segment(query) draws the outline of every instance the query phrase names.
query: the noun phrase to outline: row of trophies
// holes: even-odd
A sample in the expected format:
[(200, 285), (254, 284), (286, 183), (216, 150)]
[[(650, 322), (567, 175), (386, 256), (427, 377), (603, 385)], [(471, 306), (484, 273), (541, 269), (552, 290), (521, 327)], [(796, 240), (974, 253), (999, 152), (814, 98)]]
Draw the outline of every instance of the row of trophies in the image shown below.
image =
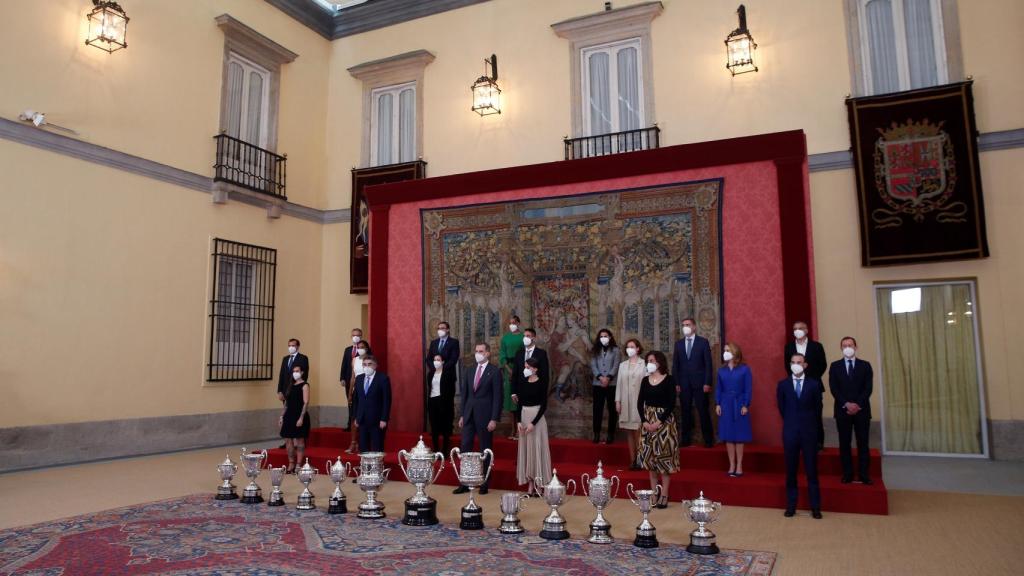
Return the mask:
[[(385, 505), (376, 497), (392, 469), (383, 467), (384, 452), (360, 453), (360, 466), (353, 467), (339, 458), (333, 463), (328, 459), (326, 471), (336, 488), (330, 498), (327, 513), (332, 514), (348, 513), (347, 500), (341, 485), (348, 477), (354, 475), (359, 488), (366, 493), (366, 499), (358, 505), (358, 518), (376, 519), (385, 517)], [(406, 500), (403, 524), (415, 526), (437, 525), (436, 500), (426, 495), (425, 488), (436, 481), (445, 465), (444, 453), (430, 451), (421, 438), (412, 451), (400, 450), (398, 454), (399, 465), (408, 480), (416, 489), (415, 494)], [(474, 491), (486, 482), (494, 465), (494, 453), (489, 449), (479, 452), (464, 452), (453, 447), (449, 459), (461, 484), (469, 488), (469, 502), (461, 511), (460, 529), (483, 530), (483, 510), (474, 500)], [(598, 512), (590, 527), (588, 542), (602, 545), (613, 542), (610, 523), (604, 518), (603, 511), (617, 495), (620, 483), (618, 476), (604, 477), (602, 462), (598, 462), (596, 475), (582, 474), (581, 481), (585, 494)], [(537, 496), (543, 498), (551, 510), (544, 520), (540, 536), (551, 541), (570, 537), (565, 518), (558, 513), (571, 484), (573, 496), (576, 491), (576, 481), (559, 482), (557, 470), (553, 470), (552, 479), (545, 485), (539, 477), (535, 483)], [(716, 535), (706, 527), (718, 519), (721, 504), (705, 498), (702, 491), (696, 500), (683, 502), (683, 507), (689, 519), (699, 526), (692, 533), (688, 551), (697, 554), (717, 554)], [(635, 489), (628, 483), (626, 493), (632, 503), (640, 509), (642, 520), (636, 529), (634, 545), (643, 548), (658, 547), (656, 529), (649, 519), (652, 504), (660, 495), (660, 490)], [(267, 458), (267, 451), (251, 452), (242, 447), (241, 461), (249, 483), (243, 491), (241, 503), (252, 504), (263, 503), (262, 490), (255, 482)], [(503, 493), (500, 506), (503, 517), (498, 531), (503, 534), (520, 534), (524, 532), (518, 514), (529, 494)], [(315, 499), (308, 487), (319, 471), (310, 465), (308, 459), (295, 473), (304, 488), (298, 499), (296, 508), (303, 511), (316, 509)], [(231, 482), (238, 468), (228, 456), (217, 468), (222, 481), (215, 497), (218, 501), (237, 499), (236, 486)], [(285, 467), (269, 468), (273, 488), (268, 501), (268, 506), (284, 506), (281, 485), (285, 476)], [(457, 456), (462, 466), (454, 464)]]

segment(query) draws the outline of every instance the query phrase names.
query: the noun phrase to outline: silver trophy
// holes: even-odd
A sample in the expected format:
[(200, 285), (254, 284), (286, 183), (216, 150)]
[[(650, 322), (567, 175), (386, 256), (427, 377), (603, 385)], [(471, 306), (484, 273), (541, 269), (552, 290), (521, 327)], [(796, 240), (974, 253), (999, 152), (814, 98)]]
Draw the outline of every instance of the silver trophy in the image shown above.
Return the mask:
[(309, 489), (310, 484), (318, 474), (318, 470), (310, 465), (307, 457), (304, 464), (296, 473), (299, 480), (305, 488), (298, 498), (296, 509), (305, 511), (315, 509), (315, 497)]
[(273, 489), (268, 499), (268, 506), (284, 506), (283, 492), (281, 490), (281, 485), (285, 476), (286, 468), (284, 465), (279, 468), (270, 467), (270, 476)]
[(597, 515), (590, 525), (590, 534), (587, 542), (598, 544), (607, 544), (612, 543), (613, 539), (610, 534), (611, 525), (603, 516), (603, 511), (610, 501), (616, 497), (620, 484), (619, 476), (613, 476), (609, 479), (603, 476), (603, 466), (600, 460), (597, 467), (596, 475), (591, 479), (587, 473), (582, 474), (581, 483), (585, 494), (597, 510)]
[(358, 471), (357, 484), (366, 494), (366, 500), (358, 505), (357, 517), (367, 519), (385, 518), (384, 503), (376, 499), (376, 494), (387, 480), (390, 469), (383, 469), (384, 452), (366, 452), (360, 454), (360, 465), (356, 467)]
[(351, 475), (351, 463), (343, 462), (340, 455), (337, 460), (332, 464), (329, 458), (326, 463), (326, 470), (331, 480), (335, 485), (335, 489), (330, 498), (328, 510), (328, 514), (340, 514), (347, 513), (347, 499), (342, 489), (342, 483), (347, 477)]
[(215, 500), (228, 500), (237, 499), (236, 487), (231, 481), (237, 470), (237, 466), (231, 460), (229, 456), (226, 456), (226, 459), (216, 467), (222, 481), (218, 487)]
[[(444, 455), (440, 452), (432, 452), (425, 444), (421, 435), (418, 442), (411, 451), (401, 450), (397, 453), (399, 465), (409, 482), (416, 486), (416, 493), (411, 497), (405, 500), (405, 513), (402, 520), (402, 524), (418, 526), (433, 525), (438, 523), (436, 511), (437, 501), (425, 494), (425, 487), (435, 482), (444, 468)], [(440, 462), (440, 466), (435, 469), (434, 462)]]
[[(488, 448), (480, 452), (461, 452), (460, 448), (456, 447), (450, 451), (450, 461), (461, 484), (469, 489), (469, 503), (461, 509), (461, 515), (460, 528), (466, 530), (476, 530), (483, 529), (482, 508), (475, 503), (473, 491), (486, 483), (493, 468), (494, 460), (494, 455), (492, 450)], [(483, 466), (486, 457), (489, 464), (485, 473)], [(462, 466), (457, 466), (455, 462), (457, 454)]]
[(255, 481), (259, 474), (263, 464), (267, 458), (267, 453), (265, 449), (260, 452), (249, 452), (243, 447), (241, 451), (241, 455), (240, 459), (243, 464), (245, 473), (250, 481), (243, 492), (242, 503), (250, 504), (254, 504), (263, 502), (262, 491)]
[(525, 505), (522, 501), (529, 498), (529, 494), (513, 492), (509, 492), (502, 495), (500, 503), (501, 511), (503, 515), (499, 529), (500, 534), (520, 534), (524, 532), (518, 514), (520, 510), (525, 509)]
[(707, 525), (717, 521), (721, 507), (721, 503), (712, 501), (704, 497), (702, 490), (697, 500), (684, 500), (682, 505), (688, 519), (698, 524), (698, 528), (690, 533), (690, 543), (687, 547), (687, 551), (694, 554), (708, 555), (720, 553), (716, 543), (716, 535), (706, 528)]
[(553, 469), (551, 481), (546, 485), (542, 487), (542, 477), (535, 478), (535, 487), (537, 492), (551, 508), (551, 511), (544, 520), (540, 536), (545, 539), (554, 540), (568, 539), (570, 535), (566, 527), (566, 521), (558, 512), (558, 507), (564, 503), (568, 485), (572, 485), (572, 495), (576, 494), (576, 482), (570, 478), (564, 485), (558, 480), (557, 471)]
[(654, 525), (649, 521), (648, 516), (652, 507), (652, 501), (660, 496), (661, 492), (661, 485), (657, 486), (656, 490), (634, 490), (632, 483), (627, 484), (626, 493), (634, 505), (638, 506), (643, 516), (642, 522), (637, 526), (634, 546), (642, 548), (654, 548), (659, 546)]

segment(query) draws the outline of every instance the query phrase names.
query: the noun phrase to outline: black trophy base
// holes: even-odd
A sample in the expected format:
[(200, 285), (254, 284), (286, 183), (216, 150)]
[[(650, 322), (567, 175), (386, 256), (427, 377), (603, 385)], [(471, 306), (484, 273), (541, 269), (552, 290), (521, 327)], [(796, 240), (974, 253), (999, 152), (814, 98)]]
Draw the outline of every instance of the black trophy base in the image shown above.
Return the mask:
[(348, 512), (347, 505), (347, 499), (337, 499), (337, 500), (333, 498), (329, 500), (328, 514), (344, 514)]
[(542, 530), (539, 534), (540, 537), (549, 540), (562, 540), (570, 538), (569, 532), (565, 530)]
[(713, 543), (709, 545), (699, 545), (690, 543), (686, 549), (688, 553), (700, 555), (711, 555), (718, 554), (720, 551), (717, 545)]
[(436, 500), (431, 499), (427, 502), (419, 503), (411, 503), (407, 500), (405, 503), (405, 513), (402, 520), (402, 524), (412, 526), (424, 526), (435, 525), (439, 523), (436, 512)]
[(215, 500), (234, 500), (239, 498), (238, 493), (223, 494), (219, 493), (215, 495)]
[(273, 507), (277, 507), (286, 505), (283, 499), (277, 500), (276, 501), (272, 499), (272, 500), (268, 501), (268, 506)]
[(659, 543), (655, 535), (646, 536), (636, 535), (633, 545), (640, 548), (655, 548), (659, 547)]
[(471, 509), (464, 507), (461, 510), (461, 519), (459, 527), (463, 530), (480, 530), (484, 529), (482, 508), (479, 507)]
[(256, 495), (250, 496), (246, 495), (241, 498), (241, 503), (246, 504), (255, 504), (262, 503), (264, 500), (261, 495)]

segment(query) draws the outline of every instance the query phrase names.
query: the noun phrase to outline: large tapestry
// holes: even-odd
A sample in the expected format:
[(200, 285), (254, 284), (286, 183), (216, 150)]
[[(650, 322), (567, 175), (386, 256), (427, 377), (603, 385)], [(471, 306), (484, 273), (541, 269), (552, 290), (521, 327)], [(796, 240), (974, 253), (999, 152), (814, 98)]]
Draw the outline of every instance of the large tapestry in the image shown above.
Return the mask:
[(539, 346), (547, 350), (551, 361), (551, 383), (547, 420), (554, 435), (562, 437), (589, 437), (591, 432), (591, 399), (590, 348), (598, 330), (609, 328), (622, 349), (627, 338), (638, 337), (646, 350), (663, 350), (669, 358), (683, 319), (692, 315), (716, 350), (721, 343), (721, 179), (556, 198), (421, 210), (424, 257), (424, 331), (429, 342), (437, 322), (446, 319), (463, 345), (464, 362), (472, 362), (473, 342), (489, 341), (495, 356), (508, 317), (515, 314), (538, 331)]
[(858, 194), (863, 265), (870, 266), (987, 257), (988, 253), (971, 81), (895, 94), (847, 99)]

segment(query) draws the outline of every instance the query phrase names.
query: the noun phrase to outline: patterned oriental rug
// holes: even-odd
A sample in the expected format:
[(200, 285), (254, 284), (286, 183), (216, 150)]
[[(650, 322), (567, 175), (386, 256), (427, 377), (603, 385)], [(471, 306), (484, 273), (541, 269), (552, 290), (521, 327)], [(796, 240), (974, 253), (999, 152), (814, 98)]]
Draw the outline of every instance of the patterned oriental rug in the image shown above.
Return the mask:
[(313, 576), (321, 574), (367, 575), (374, 574), (473, 576), (522, 574), (565, 575), (738, 575), (761, 576), (771, 574), (776, 554), (724, 549), (720, 555), (703, 557), (688, 554), (682, 546), (664, 544), (658, 549), (639, 549), (624, 541), (603, 547), (576, 540), (550, 542), (533, 535), (510, 537), (498, 535), (493, 528), (482, 531), (462, 531), (449, 526), (411, 527), (401, 525), (399, 519), (361, 520), (352, 513), (330, 517), (323, 509), (300, 513), (291, 506), (272, 508), (264, 505), (244, 505), (236, 501), (214, 501), (211, 496), (204, 494), (128, 507), (0, 532), (0, 574), (27, 576), (142, 574), (223, 576)]

